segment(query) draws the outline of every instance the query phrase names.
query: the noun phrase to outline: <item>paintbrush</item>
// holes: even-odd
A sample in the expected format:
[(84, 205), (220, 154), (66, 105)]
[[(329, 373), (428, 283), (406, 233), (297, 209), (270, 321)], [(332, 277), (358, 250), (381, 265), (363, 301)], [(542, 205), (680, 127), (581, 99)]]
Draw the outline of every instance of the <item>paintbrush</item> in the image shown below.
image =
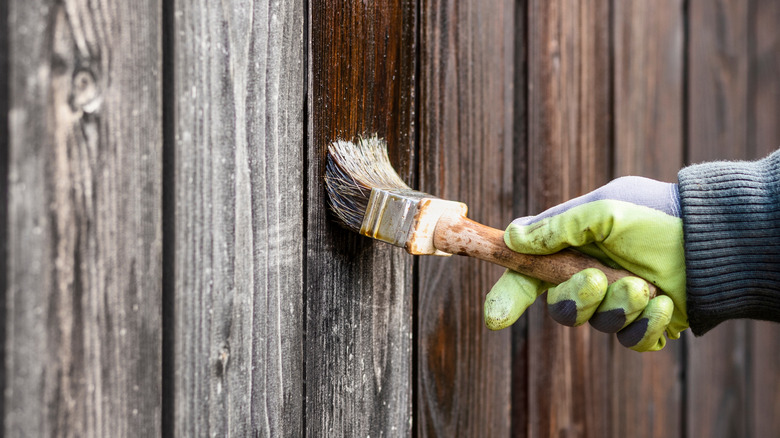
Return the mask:
[[(553, 284), (560, 284), (585, 268), (598, 268), (604, 272), (610, 284), (621, 278), (635, 275), (628, 271), (609, 267), (596, 259), (571, 249), (566, 249), (550, 255), (527, 255), (513, 251), (505, 245), (503, 231), (480, 224), (466, 217), (468, 207), (464, 203), (442, 199), (410, 188), (403, 181), (393, 168), (388, 157), (386, 142), (377, 137), (359, 139), (355, 142), (337, 141), (329, 144), (325, 180), (330, 207), (342, 226), (357, 233), (404, 248), (411, 254), (448, 256), (454, 254), (478, 258)], [(658, 293), (654, 285), (648, 282), (651, 298)]]

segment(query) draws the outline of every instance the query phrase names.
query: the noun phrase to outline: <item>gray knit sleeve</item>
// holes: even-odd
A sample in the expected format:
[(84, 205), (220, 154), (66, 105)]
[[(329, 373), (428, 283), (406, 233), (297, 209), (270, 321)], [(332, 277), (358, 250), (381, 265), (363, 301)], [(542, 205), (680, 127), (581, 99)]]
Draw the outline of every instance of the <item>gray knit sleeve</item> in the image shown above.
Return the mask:
[(703, 334), (721, 322), (729, 319), (746, 318), (780, 321), (780, 150), (758, 162), (715, 162), (691, 166), (681, 170), (678, 175), (685, 244), (687, 287), (687, 310), (691, 329), (696, 336)]

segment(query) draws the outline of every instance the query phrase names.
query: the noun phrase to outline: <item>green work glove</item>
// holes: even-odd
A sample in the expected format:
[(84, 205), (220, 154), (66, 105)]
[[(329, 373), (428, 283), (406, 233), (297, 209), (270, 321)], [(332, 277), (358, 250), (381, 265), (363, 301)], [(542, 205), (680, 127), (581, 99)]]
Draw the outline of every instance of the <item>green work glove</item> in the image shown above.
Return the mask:
[(528, 254), (550, 254), (570, 246), (599, 259), (607, 265), (624, 268), (653, 283), (663, 292), (650, 301), (646, 283), (635, 277), (626, 277), (608, 286), (605, 275), (598, 269), (585, 269), (557, 287), (512, 271), (506, 271), (486, 297), (484, 312), (487, 327), (495, 331), (512, 325), (533, 302), (546, 290), (549, 315), (563, 325), (577, 326), (589, 321), (594, 328), (609, 333), (616, 333), (621, 344), (637, 351), (659, 351), (665, 344), (664, 331), (669, 338), (677, 339), (688, 326), (686, 311), (685, 280), (682, 221), (680, 217), (679, 198), (676, 185), (639, 177), (622, 177), (590, 193), (559, 205), (536, 216), (517, 219), (505, 231), (505, 241), (511, 250)]

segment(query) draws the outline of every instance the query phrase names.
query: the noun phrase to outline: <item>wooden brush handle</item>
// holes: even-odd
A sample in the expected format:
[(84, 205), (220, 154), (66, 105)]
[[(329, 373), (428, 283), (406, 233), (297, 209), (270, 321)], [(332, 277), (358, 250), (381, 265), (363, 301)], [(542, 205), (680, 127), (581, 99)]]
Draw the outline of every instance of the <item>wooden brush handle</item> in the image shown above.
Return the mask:
[[(516, 252), (506, 247), (503, 231), (480, 224), (464, 216), (449, 214), (444, 214), (437, 224), (434, 233), (434, 244), (437, 249), (448, 253), (473, 257), (499, 265), (515, 271), (550, 283), (559, 284), (567, 280), (573, 275), (587, 268), (596, 268), (604, 272), (610, 284), (619, 279), (628, 276), (638, 277), (627, 270), (617, 269), (606, 266), (596, 259), (576, 251), (568, 249), (549, 255), (529, 255)], [(657, 289), (652, 283), (648, 282), (651, 299), (657, 295)]]

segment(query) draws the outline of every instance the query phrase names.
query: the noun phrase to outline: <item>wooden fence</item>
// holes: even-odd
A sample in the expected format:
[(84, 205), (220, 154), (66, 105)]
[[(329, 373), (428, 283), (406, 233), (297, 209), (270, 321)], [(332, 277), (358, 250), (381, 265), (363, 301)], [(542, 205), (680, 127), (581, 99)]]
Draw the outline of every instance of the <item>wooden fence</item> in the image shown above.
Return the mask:
[(488, 332), (482, 318), (482, 300), (502, 269), (464, 258), (419, 258), (339, 229), (326, 211), (322, 179), (325, 148), (330, 140), (377, 133), (388, 139), (395, 168), (414, 187), (469, 204), (472, 218), (501, 229), (516, 216), (537, 212), (628, 173), (672, 181), (683, 164), (723, 158), (759, 158), (780, 145), (780, 3), (769, 0), (618, 0), (595, 2), (568, 0), (326, 0), (101, 0), (10, 0), (0, 2), (0, 195), (3, 370), (0, 374), (4, 436), (296, 436), (767, 437), (780, 435), (780, 325), (732, 320), (699, 339), (687, 336), (658, 353), (638, 354), (621, 348), (612, 337), (589, 329), (558, 327), (537, 304), (511, 330)]

